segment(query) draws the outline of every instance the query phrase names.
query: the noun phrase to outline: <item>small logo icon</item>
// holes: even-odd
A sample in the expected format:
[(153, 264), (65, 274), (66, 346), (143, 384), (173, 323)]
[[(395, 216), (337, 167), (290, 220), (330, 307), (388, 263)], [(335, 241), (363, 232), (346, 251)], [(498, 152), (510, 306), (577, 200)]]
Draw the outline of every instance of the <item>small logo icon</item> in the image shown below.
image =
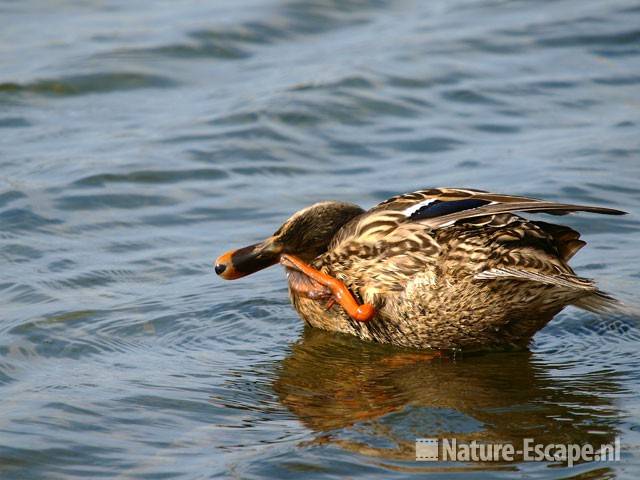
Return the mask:
[(415, 448), (416, 452), (416, 461), (438, 461), (438, 439), (430, 439), (420, 438), (416, 440)]

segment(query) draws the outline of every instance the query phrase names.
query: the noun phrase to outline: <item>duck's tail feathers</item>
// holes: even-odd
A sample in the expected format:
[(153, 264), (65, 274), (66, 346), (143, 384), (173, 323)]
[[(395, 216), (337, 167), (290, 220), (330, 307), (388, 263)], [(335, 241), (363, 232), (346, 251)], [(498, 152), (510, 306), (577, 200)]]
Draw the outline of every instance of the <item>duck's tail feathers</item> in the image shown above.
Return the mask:
[(624, 303), (618, 300), (609, 294), (600, 290), (596, 290), (582, 297), (573, 302), (573, 306), (601, 315), (625, 315), (635, 317), (640, 319), (640, 309)]

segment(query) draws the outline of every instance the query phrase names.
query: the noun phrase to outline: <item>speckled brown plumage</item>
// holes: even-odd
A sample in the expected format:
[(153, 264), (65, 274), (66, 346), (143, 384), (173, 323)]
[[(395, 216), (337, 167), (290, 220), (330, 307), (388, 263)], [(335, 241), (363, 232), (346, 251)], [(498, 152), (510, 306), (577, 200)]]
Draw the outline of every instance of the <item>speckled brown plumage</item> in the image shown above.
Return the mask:
[[(575, 231), (567, 227), (526, 219), (509, 212), (516, 211), (551, 212), (561, 214), (577, 210), (615, 214), (623, 212), (601, 208), (570, 205), (462, 189), (431, 189), (395, 197), (350, 220), (336, 234), (323, 254), (315, 258), (312, 266), (343, 281), (358, 298), (375, 306), (378, 312), (373, 320), (365, 323), (354, 321), (337, 304), (327, 310), (324, 303), (290, 289), (292, 303), (303, 319), (314, 327), (356, 335), (363, 339), (409, 347), (438, 349), (525, 346), (534, 334), (568, 304), (595, 310), (609, 307), (614, 301), (596, 289), (592, 281), (577, 276), (567, 262), (584, 244)], [(432, 217), (417, 215), (407, 217), (407, 210), (433, 198), (443, 203), (471, 199), (490, 202), (484, 205)]]
[[(293, 305), (305, 322), (314, 327), (355, 335), (366, 340), (417, 348), (450, 349), (472, 349), (525, 346), (534, 334), (568, 304), (599, 312), (618, 306), (617, 302), (599, 290), (591, 280), (577, 276), (568, 264), (569, 259), (585, 244), (572, 228), (520, 217), (516, 212), (543, 213), (562, 215), (577, 211), (605, 214), (621, 214), (625, 212), (606, 208), (567, 204), (460, 188), (440, 188), (422, 190), (393, 197), (366, 211), (356, 205), (340, 202), (321, 202), (297, 212), (264, 242), (226, 253), (216, 260), (216, 272), (224, 278), (235, 279), (281, 261), (287, 268), (290, 295)], [(363, 307), (368, 307), (372, 316), (358, 321), (346, 313), (344, 303), (334, 305), (335, 294), (324, 284), (318, 283), (320, 276), (340, 280)], [(297, 257), (322, 273), (291, 263), (291, 256)]]

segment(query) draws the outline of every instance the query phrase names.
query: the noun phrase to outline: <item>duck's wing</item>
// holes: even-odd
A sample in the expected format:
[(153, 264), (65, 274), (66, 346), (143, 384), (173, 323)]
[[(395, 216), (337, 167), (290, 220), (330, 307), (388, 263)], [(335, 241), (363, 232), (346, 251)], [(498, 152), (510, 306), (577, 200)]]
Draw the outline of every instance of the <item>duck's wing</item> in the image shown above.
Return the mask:
[(513, 213), (519, 212), (542, 213), (561, 215), (579, 211), (620, 216), (626, 212), (610, 208), (562, 203), (526, 197), (493, 193), (479, 190), (455, 188), (426, 189), (395, 196), (379, 204), (345, 226), (335, 237), (330, 248), (336, 249), (348, 245), (355, 251), (355, 245), (370, 245), (382, 240), (390, 242), (407, 241), (408, 247), (415, 240), (415, 247), (425, 246), (424, 238), (429, 237), (428, 232), (463, 222), (484, 225), (499, 226), (513, 221)]
[(373, 208), (369, 212), (401, 212), (408, 222), (420, 222), (433, 228), (437, 228), (455, 224), (461, 220), (518, 212), (547, 213), (557, 215), (563, 215), (577, 211), (614, 215), (621, 215), (627, 213), (616, 209), (594, 206), (579, 205), (555, 202), (526, 197), (493, 193), (479, 190), (455, 188), (438, 188), (422, 190), (390, 198)]

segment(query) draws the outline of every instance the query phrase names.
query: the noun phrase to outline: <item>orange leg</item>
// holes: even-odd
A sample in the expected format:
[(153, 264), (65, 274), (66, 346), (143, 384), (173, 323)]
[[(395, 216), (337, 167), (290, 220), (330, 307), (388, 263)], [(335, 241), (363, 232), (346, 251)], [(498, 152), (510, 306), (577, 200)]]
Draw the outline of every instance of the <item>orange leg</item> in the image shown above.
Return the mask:
[(331, 290), (333, 297), (344, 309), (350, 317), (357, 321), (366, 322), (372, 319), (376, 312), (373, 306), (369, 304), (365, 304), (359, 305), (344, 283), (337, 279), (317, 270), (293, 255), (286, 254), (282, 254), (280, 258), (280, 263), (286, 267), (295, 269), (303, 273), (315, 281), (327, 287)]

